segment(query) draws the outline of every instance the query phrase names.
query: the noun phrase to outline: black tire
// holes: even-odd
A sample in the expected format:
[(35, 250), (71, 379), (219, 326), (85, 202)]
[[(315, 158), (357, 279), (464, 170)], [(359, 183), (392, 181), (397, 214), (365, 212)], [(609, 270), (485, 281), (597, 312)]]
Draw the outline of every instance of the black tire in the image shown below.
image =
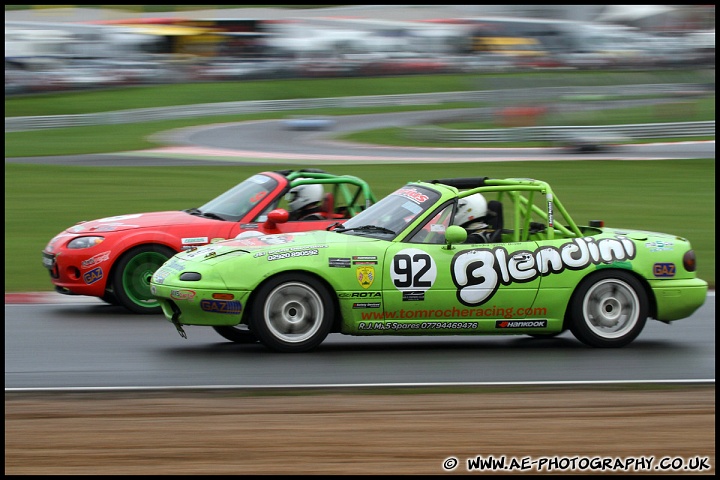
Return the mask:
[(294, 274), (281, 274), (269, 280), (258, 289), (251, 310), (250, 329), (266, 347), (281, 352), (301, 352), (308, 351), (318, 346), (329, 334), (333, 322), (335, 309), (333, 299), (327, 289), (314, 278), (305, 274), (298, 273)]
[(649, 302), (641, 283), (629, 273), (618, 270), (607, 270), (597, 272), (582, 281), (572, 298), (570, 308), (570, 328), (574, 336), (584, 344), (594, 347), (616, 348), (629, 344), (640, 334), (646, 322), (649, 311)]
[(102, 300), (110, 305), (116, 306), (120, 305), (120, 304), (117, 298), (114, 293), (110, 291), (106, 291), (104, 295), (101, 298)]
[(243, 324), (235, 326), (219, 326), (211, 327), (224, 338), (235, 343), (246, 344), (258, 342), (258, 338)]
[(150, 292), (150, 279), (153, 274), (162, 264), (176, 253), (170, 248), (160, 245), (143, 245), (134, 248), (125, 253), (114, 266), (111, 279), (112, 283), (112, 290), (120, 305), (135, 313), (144, 314), (158, 314), (162, 312), (159, 302)]

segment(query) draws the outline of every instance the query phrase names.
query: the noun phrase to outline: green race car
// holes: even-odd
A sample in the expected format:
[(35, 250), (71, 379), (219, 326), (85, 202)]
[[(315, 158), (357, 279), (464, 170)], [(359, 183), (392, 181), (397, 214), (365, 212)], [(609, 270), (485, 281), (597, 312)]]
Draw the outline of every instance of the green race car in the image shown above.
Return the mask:
[(550, 338), (569, 329), (579, 341), (594, 347), (622, 347), (639, 335), (649, 317), (666, 323), (688, 317), (705, 302), (708, 284), (696, 276), (696, 257), (688, 240), (669, 234), (605, 227), (601, 221), (592, 221), (586, 226), (577, 225), (547, 183), (531, 179), (455, 178), (407, 184), (347, 221), (320, 231), (248, 236), (180, 252), (166, 262), (152, 277), (151, 288), (168, 320), (185, 336), (183, 325), (209, 325), (225, 338), (238, 343), (260, 342), (276, 351), (299, 352), (315, 348), (332, 332), (353, 335), (527, 335)]

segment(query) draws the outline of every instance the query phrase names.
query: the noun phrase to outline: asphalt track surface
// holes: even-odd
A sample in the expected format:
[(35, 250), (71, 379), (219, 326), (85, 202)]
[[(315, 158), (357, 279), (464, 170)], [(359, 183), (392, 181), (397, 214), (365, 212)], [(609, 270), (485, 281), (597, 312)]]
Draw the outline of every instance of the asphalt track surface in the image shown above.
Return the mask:
[(88, 155), (6, 158), (6, 163), (59, 164), (90, 166), (172, 166), (195, 165), (335, 165), (351, 162), (366, 164), (459, 162), (473, 163), (515, 161), (642, 160), (715, 158), (715, 141), (640, 144), (619, 146), (611, 150), (597, 153), (574, 153), (562, 148), (449, 148), (390, 147), (352, 143), (337, 140), (332, 137), (355, 131), (396, 126), (418, 125), (468, 115), (468, 109), (342, 116), (334, 117), (334, 124), (326, 130), (314, 131), (290, 130), (284, 120), (271, 120), (216, 124), (180, 129), (159, 134), (154, 138), (168, 146), (138, 151)]
[(105, 304), (98, 299), (67, 297), (56, 303), (27, 304), (9, 303), (6, 294), (5, 315), (5, 389), (41, 389), (232, 388), (479, 385), (543, 385), (623, 383), (715, 383), (715, 296), (713, 291), (702, 307), (691, 316), (668, 325), (649, 319), (641, 335), (628, 346), (618, 349), (595, 349), (584, 346), (568, 332), (549, 340), (526, 336), (358, 337), (332, 334), (314, 351), (302, 354), (277, 354), (259, 344), (241, 345), (226, 341), (209, 327), (186, 327), (187, 339), (183, 339), (162, 315), (134, 315), (121, 308)]

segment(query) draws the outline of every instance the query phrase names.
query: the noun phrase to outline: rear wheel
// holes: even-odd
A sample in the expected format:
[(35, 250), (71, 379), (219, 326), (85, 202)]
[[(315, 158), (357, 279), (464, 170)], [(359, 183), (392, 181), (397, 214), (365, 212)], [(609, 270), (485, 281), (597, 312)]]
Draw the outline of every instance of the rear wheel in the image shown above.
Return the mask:
[(258, 341), (258, 339), (249, 329), (247, 325), (242, 324), (235, 326), (219, 326), (211, 327), (224, 338), (232, 342), (245, 344), (250, 343), (254, 343)]
[(282, 352), (301, 352), (310, 350), (318, 346), (326, 337), (330, 331), (334, 316), (334, 305), (330, 293), (320, 282), (306, 274), (283, 274), (271, 279), (257, 290), (256, 299), (253, 303), (250, 328), (263, 344), (274, 350)]
[(638, 280), (630, 274), (622, 271), (600, 271), (584, 280), (575, 292), (571, 305), (571, 314), (570, 329), (576, 338), (587, 345), (595, 347), (621, 347), (630, 343), (640, 334), (647, 320), (649, 304), (645, 291)]
[(150, 285), (150, 280), (154, 272), (166, 261), (176, 253), (168, 247), (157, 245), (142, 245), (128, 251), (119, 259), (114, 268), (112, 276), (113, 291), (118, 303), (133, 312), (143, 314), (154, 314), (161, 313), (159, 301), (151, 294)]

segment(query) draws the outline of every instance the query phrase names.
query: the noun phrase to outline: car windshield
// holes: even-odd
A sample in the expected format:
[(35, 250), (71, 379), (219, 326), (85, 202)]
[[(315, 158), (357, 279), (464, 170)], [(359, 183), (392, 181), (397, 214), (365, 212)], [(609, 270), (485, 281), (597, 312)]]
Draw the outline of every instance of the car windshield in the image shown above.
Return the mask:
[(440, 194), (433, 190), (414, 185), (405, 185), (341, 225), (335, 228), (334, 231), (355, 235), (368, 236), (390, 240), (398, 236), (412, 222), (420, 215), (435, 204)]
[(229, 221), (237, 221), (245, 217), (250, 210), (254, 207), (263, 199), (277, 188), (278, 182), (274, 179), (265, 175), (258, 174), (249, 178), (197, 209), (193, 209), (193, 213), (214, 217), (219, 217)]

